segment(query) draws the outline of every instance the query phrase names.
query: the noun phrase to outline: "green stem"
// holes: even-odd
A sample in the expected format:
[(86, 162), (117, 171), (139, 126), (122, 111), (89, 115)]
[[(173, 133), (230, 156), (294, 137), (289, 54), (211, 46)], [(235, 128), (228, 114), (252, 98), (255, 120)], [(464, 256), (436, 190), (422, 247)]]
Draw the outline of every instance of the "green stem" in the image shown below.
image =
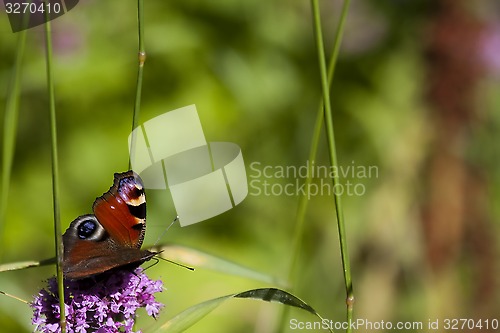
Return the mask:
[[(132, 127), (132, 131), (138, 126), (140, 110), (141, 102), (143, 79), (143, 74), (144, 64), (146, 60), (146, 55), (144, 41), (144, 0), (138, 0), (138, 41), (139, 47), (138, 58), (139, 64), (137, 77), (136, 92), (134, 108), (133, 115)], [(132, 135), (130, 146), (130, 151), (131, 155), (135, 148), (135, 135)], [(131, 161), (129, 158), (129, 169), (131, 169)]]
[[(296, 227), (294, 235), (294, 240), (292, 249), (292, 262), (289, 271), (288, 280), (290, 282), (294, 281), (294, 274), (298, 260), (298, 256), (301, 250), (301, 246), (304, 227), (305, 215), (307, 211), (309, 200), (308, 196), (300, 196), (296, 220)], [(313, 163), (315, 162), (324, 118), (324, 102), (321, 98), (317, 112), (317, 116), (313, 133), (313, 137), (311, 141), (310, 153), (308, 163), (307, 175), (304, 188), (308, 188), (312, 182), (312, 173)], [(344, 3), (335, 38), (332, 53), (328, 67), (327, 79), (328, 81), (328, 87), (330, 87), (333, 79), (339, 51), (340, 47), (350, 0), (346, 0)]]
[[(296, 284), (297, 269), (299, 256), (301, 252), (303, 235), (305, 226), (305, 216), (310, 198), (306, 195), (302, 195), (299, 200), (294, 233), (294, 237), (292, 245), (292, 251), (291, 262), (288, 273), (288, 282), (291, 286), (290, 291), (295, 294)], [(312, 182), (312, 164), (314, 160), (315, 162), (322, 127), (323, 125), (323, 104), (321, 100), (313, 133), (313, 137), (311, 141), (310, 156), (309, 154), (307, 173), (304, 188), (309, 189)], [(277, 332), (283, 332), (286, 325), (286, 321), (290, 308), (285, 306), (282, 311)]]
[[(306, 195), (300, 197), (296, 218), (296, 225), (294, 233), (294, 238), (292, 248), (292, 260), (289, 269), (288, 276), (288, 280), (292, 287), (291, 290), (294, 291), (296, 284), (297, 268), (299, 255), (301, 251), (303, 234), (305, 226), (305, 217), (309, 201), (309, 197)], [(308, 169), (304, 187), (308, 189), (312, 181), (312, 168), (316, 158), (324, 117), (324, 102), (322, 98), (319, 104), (313, 135), (311, 142), (310, 153), (308, 161)], [(349, 6), (350, 0), (346, 0), (343, 5), (342, 12), (336, 32), (332, 54), (329, 61), (327, 77), (328, 87), (330, 87), (333, 79), (344, 28)], [(283, 331), (286, 323), (288, 308), (285, 308), (282, 315), (278, 331)], [(348, 318), (352, 318), (352, 306), (350, 306), (351, 310), (348, 310)], [(348, 299), (352, 299), (352, 290), (349, 294)], [(346, 285), (346, 289), (351, 289)]]
[(60, 311), (60, 325), (63, 333), (66, 332), (66, 324), (64, 300), (63, 263), (63, 243), (61, 230), (60, 213), (59, 202), (60, 204), (58, 160), (57, 137), (56, 115), (55, 106), (55, 99), (52, 64), (52, 42), (50, 21), (46, 15), (47, 22), (45, 24), (46, 48), (46, 59), (47, 81), (49, 100), (50, 126), (51, 136), (52, 177), (53, 195), (53, 206), (54, 222), (55, 242), (57, 262), (56, 268), (57, 272), (58, 287)]
[[(298, 261), (297, 258), (301, 250), (302, 236), (304, 227), (305, 215), (307, 210), (309, 199), (307, 196), (301, 196), (299, 202), (296, 220), (296, 227), (294, 235), (294, 240), (292, 249), (292, 262), (289, 271), (288, 279), (291, 283), (294, 279), (294, 272)], [(313, 137), (311, 141), (310, 153), (308, 163), (307, 175), (304, 188), (309, 188), (309, 186), (312, 182), (312, 168), (316, 158), (324, 116), (324, 103), (322, 98), (318, 107), (317, 116), (313, 133)], [(341, 17), (334, 42), (334, 46), (328, 67), (328, 72), (327, 77), (328, 83), (328, 87), (330, 87), (333, 79), (336, 64), (341, 43), (341, 41), (350, 0), (346, 0), (344, 4)]]
[[(336, 150), (332, 115), (328, 81), (321, 26), (320, 12), (318, 2), (318, 0), (312, 0), (312, 8), (314, 19), (314, 27), (316, 39), (318, 58), (320, 69), (323, 99), (324, 103), (324, 113), (330, 162), (332, 167), (337, 168), (338, 164)], [(352, 316), (354, 299), (347, 243), (342, 202), (341, 196), (334, 190), (334, 198), (336, 209), (337, 224), (341, 249), (341, 254), (346, 292), (347, 316), (347, 322), (351, 322)], [(337, 44), (334, 50), (334, 56), (337, 57), (343, 31), (343, 28), (350, 0), (346, 0), (337, 32)], [(340, 185), (340, 180), (337, 174), (333, 175), (333, 188), (338, 188)], [(348, 327), (347, 332), (352, 331)]]
[(17, 132), (17, 125), (19, 109), (21, 72), (21, 66), (26, 44), (26, 30), (20, 30), (18, 37), (15, 62), (12, 79), (7, 97), (4, 119), (2, 167), (2, 179), (0, 209), (0, 239), (2, 239), (5, 222), (10, 184), (11, 175), (15, 149), (15, 144)]

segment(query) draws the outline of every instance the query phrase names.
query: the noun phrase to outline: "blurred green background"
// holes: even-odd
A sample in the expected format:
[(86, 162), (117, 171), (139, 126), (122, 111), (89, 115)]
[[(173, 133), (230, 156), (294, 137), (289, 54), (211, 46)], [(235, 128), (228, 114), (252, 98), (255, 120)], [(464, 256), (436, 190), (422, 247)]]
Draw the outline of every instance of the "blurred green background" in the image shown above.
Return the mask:
[[(354, 316), (372, 321), (424, 321), (444, 318), (500, 319), (499, 202), (500, 193), (499, 146), (495, 138), (500, 128), (500, 5), (494, 0), (477, 2), (457, 1), (360, 0), (352, 2), (332, 91), (333, 114), (340, 165), (377, 168), (377, 175), (346, 178), (364, 190), (362, 195), (345, 195), (343, 199), (356, 302)], [(259, 177), (249, 165), (303, 167), (307, 159), (321, 91), (309, 2), (284, 0), (158, 1), (145, 1), (145, 42), (147, 55), (140, 122), (182, 106), (196, 103), (207, 141), (231, 141), (241, 146), (249, 178), (280, 186), (305, 180), (300, 177)], [(137, 31), (136, 2), (86, 0), (53, 23), (55, 84), (61, 179), (61, 215), (64, 229), (76, 216), (91, 212), (92, 201), (110, 187), (113, 173), (128, 169), (127, 137), (131, 128), (137, 66)], [(45, 70), (43, 28), (29, 29), (23, 67), (17, 141), (6, 216), (0, 230), (0, 263), (44, 259), (54, 255), (51, 188), (49, 120)], [(210, 220), (184, 228), (172, 227), (161, 241), (190, 246), (286, 280), (299, 195), (258, 195), (250, 189), (250, 194), (239, 206)], [(328, 319), (342, 322), (345, 311), (345, 295), (333, 201), (328, 195), (316, 195), (310, 201), (295, 293)], [(263, 283), (199, 269), (195, 273), (161, 262), (147, 273), (162, 278), (167, 289), (158, 299), (167, 305), (161, 315), (171, 317), (189, 306), (214, 297), (265, 286)], [(192, 328), (188, 332), (273, 332), (283, 306), (252, 301), (232, 300)], [(53, 273), (53, 267), (0, 273), (0, 290), (30, 300)], [(0, 100), (2, 140), (5, 104), (15, 58), (17, 35), (12, 33), (3, 9), (0, 15)], [(149, 191), (148, 196), (148, 226), (145, 244), (153, 244), (176, 214), (167, 193)], [(32, 332), (30, 309), (24, 303), (0, 296), (0, 332)], [(342, 1), (320, 1), (327, 50), (331, 49)], [(316, 165), (328, 165), (327, 149), (323, 136)], [(312, 322), (313, 316), (291, 309), (289, 317)]]

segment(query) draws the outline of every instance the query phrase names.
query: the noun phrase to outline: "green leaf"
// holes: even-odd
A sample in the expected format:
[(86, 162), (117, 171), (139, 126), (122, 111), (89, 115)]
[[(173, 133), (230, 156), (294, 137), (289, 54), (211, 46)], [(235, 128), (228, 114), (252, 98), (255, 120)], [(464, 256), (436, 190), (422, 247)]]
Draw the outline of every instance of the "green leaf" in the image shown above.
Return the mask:
[(55, 264), (55, 258), (50, 258), (52, 259), (47, 259), (39, 261), (27, 261), (10, 263), (2, 264), (0, 266), (0, 272), (17, 270), (35, 267), (43, 266), (53, 264)]
[(283, 287), (286, 287), (286, 283), (283, 281), (274, 277), (254, 270), (240, 265), (222, 258), (218, 257), (187, 247), (176, 245), (167, 245), (165, 246), (159, 246), (152, 248), (157, 251), (163, 251), (160, 255), (161, 257), (170, 261), (179, 262), (195, 268), (202, 268), (251, 279)]
[[(192, 326), (220, 305), (226, 301), (233, 298), (247, 298), (271, 302), (275, 302), (290, 306), (296, 307), (307, 311), (316, 316), (322, 321), (323, 319), (312, 307), (292, 294), (282, 290), (274, 288), (263, 288), (261, 289), (255, 289), (235, 294), (228, 295), (203, 302), (195, 305), (185, 310), (166, 322), (159, 320), (152, 326), (148, 328), (145, 332), (171, 333), (182, 332)], [(330, 328), (329, 332), (333, 332)]]
[(291, 294), (282, 290), (274, 288), (263, 288), (261, 289), (256, 289), (243, 292), (235, 295), (234, 297), (241, 298), (248, 298), (266, 301), (271, 302), (276, 302), (295, 307), (300, 308), (309, 312), (315, 315), (318, 315), (316, 311), (310, 306), (298, 298)]
[(155, 323), (155, 325), (144, 331), (149, 332), (166, 332), (170, 333), (177, 332), (182, 332), (184, 331), (199, 321), (208, 314), (228, 299), (235, 295), (228, 295), (200, 303), (193, 306), (185, 310), (166, 322), (159, 320)]

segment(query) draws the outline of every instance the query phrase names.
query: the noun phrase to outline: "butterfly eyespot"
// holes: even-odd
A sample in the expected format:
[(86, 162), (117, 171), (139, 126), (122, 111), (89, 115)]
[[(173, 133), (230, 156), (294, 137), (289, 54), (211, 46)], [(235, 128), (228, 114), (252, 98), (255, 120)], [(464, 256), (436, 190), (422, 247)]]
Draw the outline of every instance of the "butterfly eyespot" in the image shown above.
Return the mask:
[(86, 239), (90, 237), (96, 232), (97, 228), (97, 223), (94, 221), (89, 219), (89, 220), (82, 221), (78, 226), (77, 230), (77, 234), (80, 239)]
[(144, 189), (136, 187), (135, 187), (132, 192), (133, 193), (132, 196), (138, 198), (143, 195), (144, 195)]

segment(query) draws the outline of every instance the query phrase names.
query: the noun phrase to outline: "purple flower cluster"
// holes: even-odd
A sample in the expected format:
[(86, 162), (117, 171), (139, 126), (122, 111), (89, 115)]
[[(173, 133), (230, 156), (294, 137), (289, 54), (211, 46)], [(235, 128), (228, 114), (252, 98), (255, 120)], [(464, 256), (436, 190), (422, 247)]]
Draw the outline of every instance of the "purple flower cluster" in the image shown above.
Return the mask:
[[(133, 328), (138, 308), (144, 307), (149, 316), (156, 317), (163, 305), (156, 301), (153, 294), (162, 291), (162, 280), (150, 280), (143, 272), (141, 268), (137, 268), (134, 272), (124, 270), (118, 271), (91, 279), (71, 281), (65, 281), (65, 310), (67, 322), (67, 333), (134, 333)], [(60, 310), (56, 279), (54, 277), (48, 280), (48, 288), (40, 291), (31, 304), (34, 311), (32, 322), (36, 326), (35, 331), (46, 333), (57, 333), (61, 332), (59, 321), (60, 317)]]

